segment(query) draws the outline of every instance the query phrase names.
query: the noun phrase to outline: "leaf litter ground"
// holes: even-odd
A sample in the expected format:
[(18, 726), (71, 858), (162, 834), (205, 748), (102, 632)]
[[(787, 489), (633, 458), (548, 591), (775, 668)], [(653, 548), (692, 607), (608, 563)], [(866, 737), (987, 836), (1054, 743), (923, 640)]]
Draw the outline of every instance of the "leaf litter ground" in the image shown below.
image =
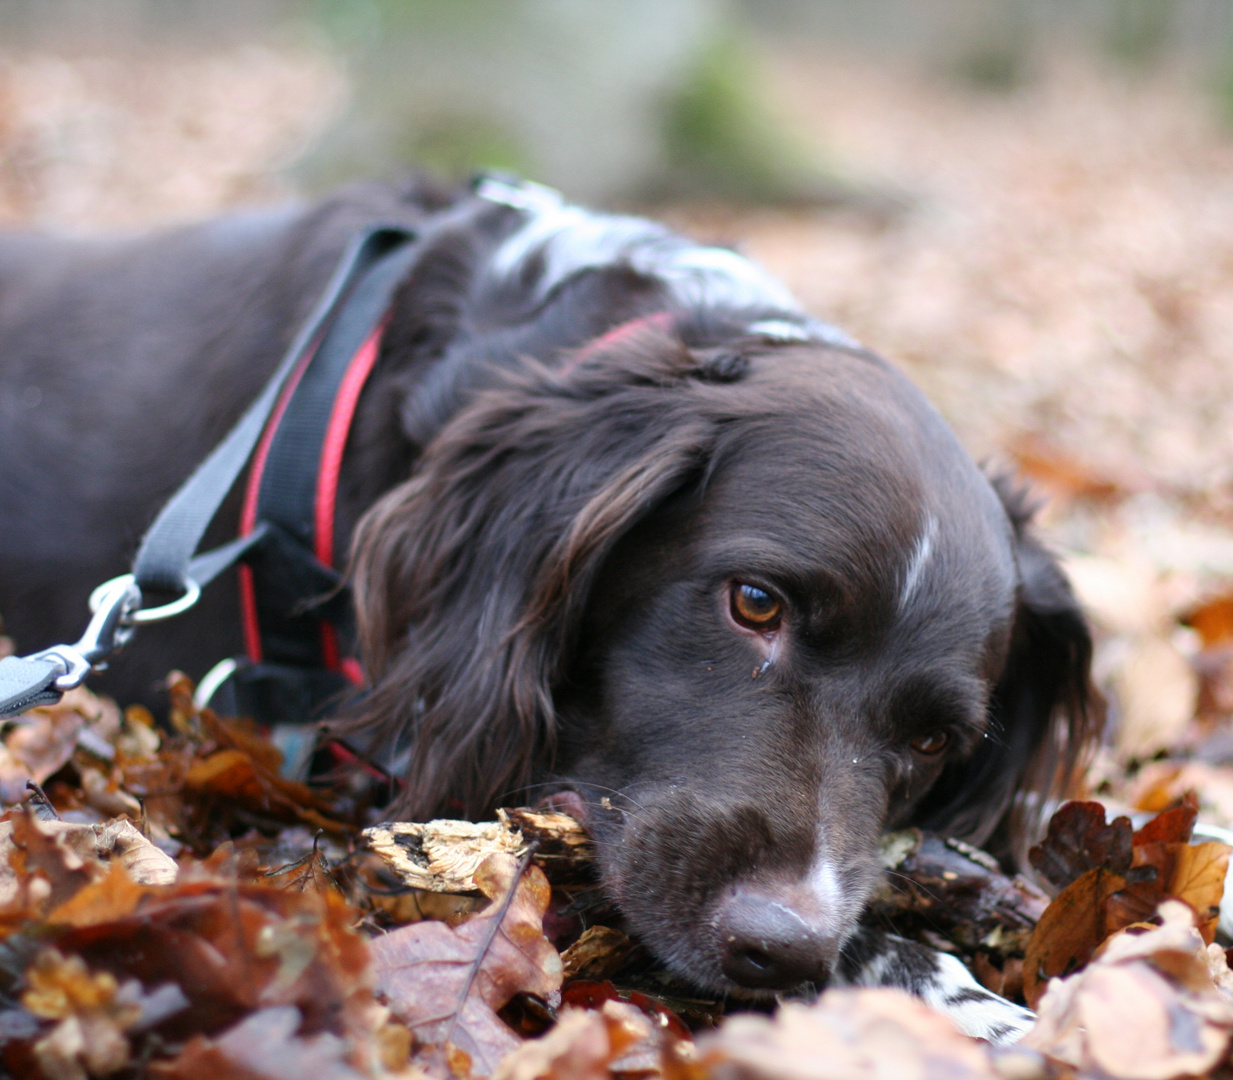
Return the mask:
[[(1063, 808), (1031, 858), (1038, 884), (1005, 876), (980, 852), (915, 832), (888, 837), (883, 855), (890, 874), (871, 911), (878, 923), (959, 955), (989, 988), (1035, 1005), (1041, 1020), (1018, 1049), (996, 1051), (957, 1034), (946, 1020), (890, 990), (831, 991), (768, 1014), (740, 1013), (673, 983), (622, 930), (593, 887), (586, 838), (564, 821), (513, 810), (481, 830), (454, 822), (373, 830), (373, 793), (364, 784), (319, 788), (283, 780), (277, 753), (251, 725), (193, 710), (188, 685), (175, 684), (170, 728), (82, 691), (3, 730), (0, 752), (0, 918), (0, 1067), (15, 1076), (332, 1077), (454, 1075), (517, 1077), (1151, 1077), (1229, 1075), (1233, 981), (1216, 930), (1228, 851), (1191, 831), (1195, 821), (1233, 826), (1233, 430), (1225, 415), (1233, 380), (1233, 221), (1226, 187), (1233, 143), (1197, 86), (1165, 68), (1133, 79), (1081, 58), (1058, 56), (1015, 94), (981, 97), (920, 70), (847, 56), (783, 51), (768, 58), (784, 106), (851, 175), (888, 182), (910, 196), (900, 216), (679, 207), (669, 215), (712, 239), (739, 239), (809, 304), (906, 366), (976, 454), (1014, 465), (1051, 498), (1043, 519), (1098, 629), (1097, 676), (1114, 705), (1114, 733), (1091, 768), (1086, 801)], [(111, 59), (0, 54), (0, 218), (89, 229), (181, 219), (287, 191), (277, 169), (347, 93), (341, 63), (323, 52), (244, 48)]]

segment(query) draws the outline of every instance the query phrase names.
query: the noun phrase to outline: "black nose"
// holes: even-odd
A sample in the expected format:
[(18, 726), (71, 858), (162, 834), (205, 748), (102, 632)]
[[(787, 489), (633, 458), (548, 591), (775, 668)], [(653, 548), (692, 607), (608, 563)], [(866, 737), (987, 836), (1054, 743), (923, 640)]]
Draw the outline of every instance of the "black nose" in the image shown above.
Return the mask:
[(738, 889), (721, 903), (716, 923), (722, 950), (722, 971), (733, 982), (752, 989), (786, 989), (807, 981), (823, 980), (827, 977), (838, 954), (839, 938), (825, 929), (823, 920), (793, 904), (789, 898), (745, 889)]

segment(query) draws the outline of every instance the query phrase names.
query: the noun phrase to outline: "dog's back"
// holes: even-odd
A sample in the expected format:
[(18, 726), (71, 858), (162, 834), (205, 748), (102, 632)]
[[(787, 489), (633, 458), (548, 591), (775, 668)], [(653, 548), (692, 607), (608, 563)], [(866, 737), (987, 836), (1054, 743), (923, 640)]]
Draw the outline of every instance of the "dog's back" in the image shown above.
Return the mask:
[[(96, 239), (70, 239), (24, 233), (0, 236), (0, 614), (23, 652), (77, 638), (87, 616), (86, 601), (93, 586), (126, 570), (138, 540), (158, 509), (256, 396), (324, 285), (346, 243), (359, 228), (377, 221), (415, 225), (438, 197), (426, 187), (400, 190), (377, 185), (351, 189), (323, 203), (239, 214), (148, 236)], [(152, 668), (192, 665), (195, 657), (239, 651), (235, 590), (222, 585), (209, 591), (197, 612), (163, 629), (142, 647), (159, 651)], [(234, 536), (237, 511), (234, 492), (210, 538)], [(102, 685), (126, 698), (148, 698), (152, 690), (143, 677), (141, 686), (106, 680)]]

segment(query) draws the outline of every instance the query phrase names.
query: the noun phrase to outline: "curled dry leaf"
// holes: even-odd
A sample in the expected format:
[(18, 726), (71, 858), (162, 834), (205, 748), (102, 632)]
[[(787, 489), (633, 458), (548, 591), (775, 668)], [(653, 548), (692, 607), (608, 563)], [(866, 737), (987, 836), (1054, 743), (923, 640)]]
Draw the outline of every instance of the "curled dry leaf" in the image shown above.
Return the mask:
[(485, 859), (494, 854), (522, 856), (534, 842), (536, 864), (553, 867), (555, 881), (560, 870), (589, 865), (593, 857), (593, 843), (583, 826), (575, 819), (563, 813), (517, 809), (499, 809), (497, 822), (473, 822), (442, 819), (425, 823), (387, 822), (365, 829), (361, 835), (367, 847), (382, 858), (388, 867), (410, 888), (433, 892), (462, 893), (477, 891), (476, 872)]
[(1131, 866), (1133, 830), (1129, 818), (1121, 816), (1106, 824), (1104, 806), (1097, 802), (1072, 801), (1063, 805), (1051, 818), (1045, 839), (1029, 850), (1029, 861), (1036, 872), (1059, 889), (1064, 888), (1090, 870), (1098, 867), (1123, 875)]
[(1047, 1054), (1085, 1072), (1115, 1076), (1123, 1080), (1163, 1080), (1206, 1073), (1224, 1057), (1233, 1028), (1233, 998), (1213, 982), (1206, 949), (1187, 905), (1171, 900), (1160, 907), (1161, 926), (1123, 932), (1114, 937), (1086, 970), (1051, 983), (1039, 1003), (1039, 1022), (1020, 1044)]
[(399, 822), (384, 823), (365, 829), (361, 836), (368, 848), (380, 856), (408, 887), (433, 892), (456, 893), (472, 892), (478, 888), (475, 876), (481, 864), (491, 855), (519, 856), (524, 853), (526, 846), (520, 834), (501, 822), (476, 823), (450, 820), (437, 820), (425, 823)]
[(426, 921), (401, 928), (372, 941), (371, 949), (376, 986), (398, 1018), (412, 1029), (418, 1042), (450, 1052), (451, 1046), (467, 1056), (476, 1075), (492, 1075), (505, 1055), (519, 1046), (519, 1040), (496, 1014), (519, 991), (550, 998), (560, 989), (562, 974), (561, 956), (542, 933), (543, 916), (550, 901), (550, 890), (542, 871), (531, 865), (519, 877), (517, 860), (507, 854), (488, 857), (476, 872), (476, 883), (494, 904), (457, 927)]
[(196, 1035), (173, 1061), (157, 1063), (149, 1069), (149, 1076), (163, 1080), (217, 1080), (222, 1077), (242, 1077), (246, 1080), (341, 1080), (364, 1080), (364, 1075), (349, 1062), (345, 1041), (330, 1033), (301, 1034), (302, 1016), (293, 1005), (261, 1008), (215, 1038)]
[(615, 973), (627, 959), (635, 944), (621, 931), (605, 926), (593, 926), (586, 929), (578, 939), (566, 949), (562, 956), (564, 975), (567, 979), (576, 977), (591, 980), (603, 980)]
[(8, 820), (0, 822), (0, 906), (22, 903), (50, 911), (71, 901), (82, 889), (108, 875), (113, 864), (122, 868), (127, 879), (136, 886), (168, 884), (176, 879), (177, 863), (150, 842), (128, 820), (120, 819), (98, 826), (37, 818), (28, 807), (12, 812)]
[(613, 1073), (647, 1075), (659, 1073), (660, 1057), (658, 1040), (648, 1018), (634, 1006), (608, 1000), (599, 1010), (564, 1009), (555, 1027), (542, 1038), (528, 1041), (506, 1057), (494, 1075), (493, 1080), (608, 1080)]
[[(901, 991), (886, 989), (829, 990), (813, 1005), (785, 1003), (773, 1018), (748, 1013), (730, 1018), (719, 1031), (698, 1041), (699, 1060), (715, 1080), (864, 1080), (868, 1078), (912, 1077), (916, 1080), (999, 1080), (987, 1047), (961, 1034), (950, 1021)], [(1043, 1076), (1043, 1063), (1032, 1055), (1020, 1076)]]
[[(11, 805), (26, 798), (26, 784), (31, 780), (41, 784), (58, 771), (70, 760), (83, 733), (95, 725), (101, 733), (111, 734), (118, 725), (118, 710), (110, 701), (97, 697), (83, 686), (67, 692), (59, 703), (31, 710), (9, 725), (3, 741), (0, 745), (0, 802)], [(101, 734), (92, 741), (110, 750), (106, 736)]]
[(0, 907), (19, 911), (27, 917), (34, 917), (60, 905), (90, 883), (106, 875), (107, 869), (96, 850), (96, 837), (91, 827), (37, 817), (34, 806), (27, 804), (12, 810), (0, 824)]

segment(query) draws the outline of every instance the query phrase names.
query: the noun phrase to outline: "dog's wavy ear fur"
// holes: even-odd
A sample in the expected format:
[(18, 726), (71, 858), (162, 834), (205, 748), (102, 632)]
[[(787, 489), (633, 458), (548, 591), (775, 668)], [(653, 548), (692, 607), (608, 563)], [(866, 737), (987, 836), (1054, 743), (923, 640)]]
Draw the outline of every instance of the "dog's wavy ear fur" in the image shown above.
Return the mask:
[(409, 748), (407, 786), (394, 809), (420, 821), (434, 814), (481, 814), (529, 780), (534, 762), (554, 748), (552, 684), (561, 673), (594, 576), (613, 545), (631, 526), (705, 467), (716, 428), (683, 385), (708, 381), (697, 357), (665, 329), (649, 328), (621, 344), (621, 363), (584, 362), (560, 374), (528, 360), (498, 387), (480, 392), (432, 441), (411, 478), (371, 508), (358, 529), (352, 557), (360, 648), (372, 689), (351, 727), (369, 732), (389, 747)]
[(985, 846), (1026, 866), (1026, 848), (1037, 839), (1046, 817), (1071, 789), (1104, 723), (1104, 702), (1089, 677), (1093, 643), (1083, 613), (1059, 564), (1030, 529), (1036, 508), (1025, 490), (1005, 474), (991, 478), (1013, 526), (1020, 585), (1009, 656), (990, 705), (990, 727), (981, 749), (972, 757), (945, 770), (921, 808), (919, 824)]

